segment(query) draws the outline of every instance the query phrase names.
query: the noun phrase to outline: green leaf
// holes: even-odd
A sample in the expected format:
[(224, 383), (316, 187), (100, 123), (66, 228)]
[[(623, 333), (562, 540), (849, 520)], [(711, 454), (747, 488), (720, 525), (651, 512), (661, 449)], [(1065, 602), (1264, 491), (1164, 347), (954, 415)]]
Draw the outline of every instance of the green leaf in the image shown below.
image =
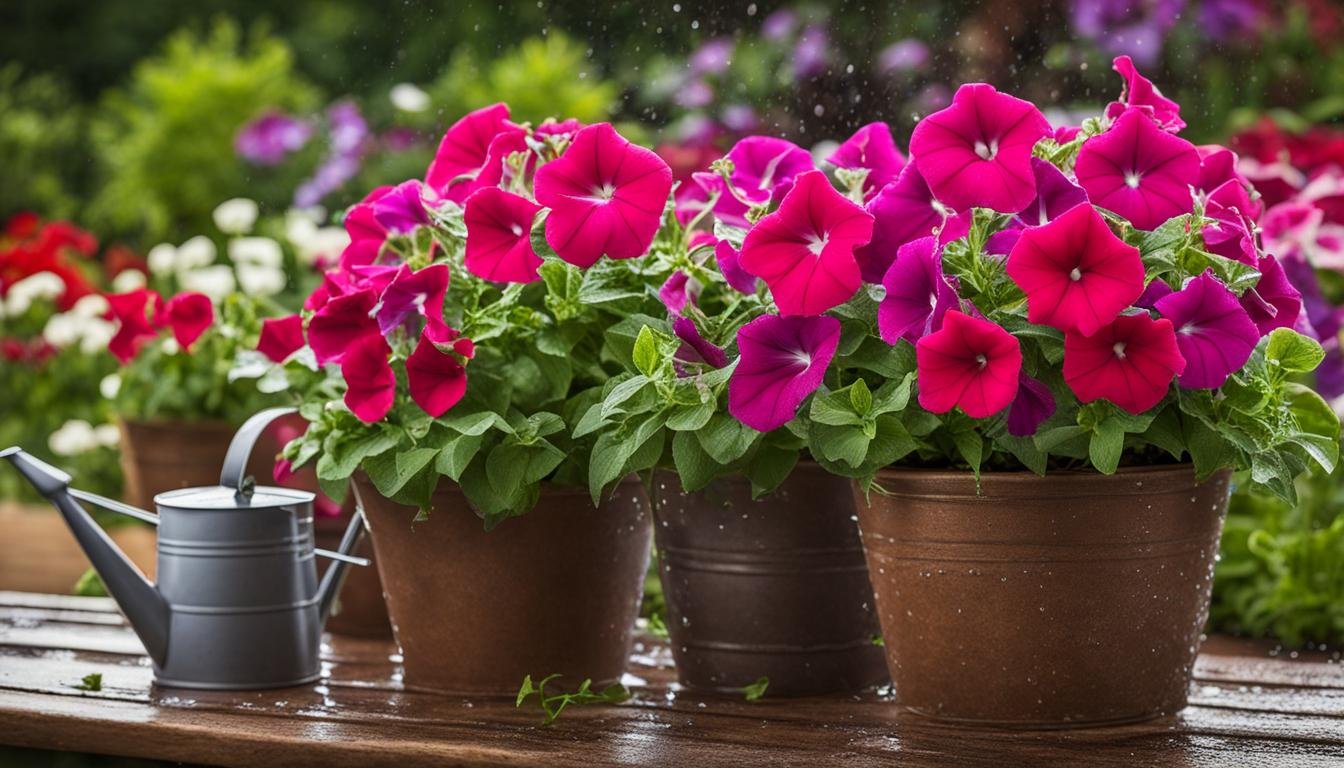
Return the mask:
[(760, 434), (728, 414), (715, 413), (704, 428), (695, 433), (704, 449), (714, 460), (723, 465), (729, 465), (744, 455)]
[(762, 676), (754, 682), (746, 686), (741, 689), (746, 701), (753, 702), (757, 701), (763, 697), (768, 688), (770, 681), (768, 677)]
[(705, 426), (715, 413), (716, 405), (712, 402), (705, 402), (695, 405), (685, 405), (676, 407), (666, 421), (666, 428), (675, 431), (695, 431)]
[(345, 481), (366, 458), (380, 454), (395, 447), (399, 441), (395, 433), (388, 429), (376, 428), (350, 441), (333, 441), (332, 448), (320, 457), (316, 468), (319, 479)]
[(873, 396), (871, 392), (863, 379), (859, 377), (849, 388), (849, 396), (851, 405), (854, 411), (861, 416), (867, 415), (873, 410)]
[(797, 463), (799, 456), (798, 449), (787, 449), (762, 443), (748, 463), (745, 472), (752, 484), (752, 498), (758, 498), (775, 490), (786, 479)]
[(477, 412), (443, 417), (438, 420), (441, 425), (465, 435), (483, 435), (489, 428), (502, 420), (494, 412)]
[(873, 398), (872, 414), (877, 415), (904, 410), (908, 404), (915, 376), (913, 371), (898, 379), (891, 379), (887, 381), (878, 389)]
[(1125, 431), (1118, 421), (1113, 419), (1107, 419), (1096, 425), (1089, 442), (1089, 458), (1095, 469), (1104, 474), (1113, 474), (1116, 470), (1123, 450)]
[(1266, 349), (1266, 356), (1268, 360), (1276, 362), (1281, 369), (1288, 372), (1308, 372), (1314, 370), (1324, 358), (1324, 351), (1319, 343), (1288, 328), (1276, 328), (1270, 333)]
[[(814, 396), (808, 414), (810, 420), (816, 423), (837, 426), (860, 425), (863, 420), (854, 409), (852, 395), (844, 389), (828, 393), (823, 396)], [(868, 402), (871, 408), (871, 395)]]
[(607, 395), (602, 402), (601, 418), (607, 419), (621, 411), (619, 407), (638, 394), (651, 384), (650, 378), (643, 375), (636, 375), (616, 385)]
[(652, 377), (660, 362), (657, 341), (653, 332), (648, 326), (643, 326), (636, 338), (632, 354), (634, 363), (637, 369), (646, 376)]
[(816, 423), (812, 428), (809, 444), (812, 451), (833, 462), (841, 461), (853, 468), (863, 467), (867, 455), (871, 439), (862, 426), (846, 425), (841, 426)]
[(722, 468), (704, 449), (693, 432), (677, 432), (673, 437), (672, 446), (673, 462), (683, 488), (687, 492), (694, 492), (705, 488), (715, 477)]
[(1197, 478), (1201, 480), (1208, 477), (1218, 470), (1231, 465), (1235, 457), (1226, 439), (1219, 433), (1196, 418), (1184, 419), (1186, 430), (1186, 438), (1185, 442), (1195, 468)]
[(984, 440), (976, 429), (969, 429), (955, 432), (952, 435), (953, 441), (958, 453), (967, 463), (978, 478), (983, 457), (984, 449)]
[(451, 439), (441, 448), (435, 463), (436, 471), (450, 478), (454, 481), (459, 481), (463, 472), (477, 454), (484, 439), (484, 435), (474, 434), (464, 434)]
[(102, 690), (102, 673), (90, 673), (81, 678), (81, 682), (73, 687), (78, 690), (93, 692), (97, 692)]
[(440, 451), (430, 448), (415, 448), (403, 451), (390, 451), (370, 458), (365, 462), (364, 467), (370, 479), (381, 494), (390, 498), (395, 497), (411, 479), (437, 457)]
[(591, 453), (589, 465), (589, 489), (594, 505), (600, 503), (603, 492), (607, 486), (626, 474), (626, 464), (637, 447), (621, 429), (602, 433), (595, 442)]

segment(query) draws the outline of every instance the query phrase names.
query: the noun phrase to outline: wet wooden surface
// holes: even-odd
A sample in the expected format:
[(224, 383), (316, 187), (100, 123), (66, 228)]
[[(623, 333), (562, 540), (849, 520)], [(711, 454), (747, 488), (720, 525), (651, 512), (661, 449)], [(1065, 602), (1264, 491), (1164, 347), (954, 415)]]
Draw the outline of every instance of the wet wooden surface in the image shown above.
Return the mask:
[[(324, 650), (330, 677), (324, 684), (269, 692), (209, 693), (151, 688), (151, 669), (137, 640), (107, 599), (0, 592), (0, 744), (221, 765), (396, 766), (715, 766), (719, 765), (970, 766), (1038, 765), (1159, 766), (1344, 766), (1344, 667), (1337, 653), (1272, 654), (1269, 645), (1216, 637), (1207, 641), (1197, 666), (1191, 707), (1178, 715), (1144, 724), (1098, 729), (1049, 732), (985, 731), (944, 726), (906, 714), (879, 694), (751, 703), (733, 697), (709, 697), (676, 689), (668, 648), (648, 638), (637, 646), (626, 677), (635, 697), (625, 705), (569, 709), (553, 727), (540, 728), (538, 711), (516, 709), (511, 701), (465, 699), (407, 691), (400, 686), (390, 644), (334, 638)], [(102, 691), (88, 692), (75, 688), (85, 674), (102, 673)]]

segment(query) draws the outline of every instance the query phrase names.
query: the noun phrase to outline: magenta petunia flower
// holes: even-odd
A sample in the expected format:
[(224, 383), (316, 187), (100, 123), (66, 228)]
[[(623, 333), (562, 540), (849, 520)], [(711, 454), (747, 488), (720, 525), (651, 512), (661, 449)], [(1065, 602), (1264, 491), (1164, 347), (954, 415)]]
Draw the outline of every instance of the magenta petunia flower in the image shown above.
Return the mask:
[(450, 279), (449, 267), (445, 264), (434, 264), (414, 272), (408, 265), (402, 264), (381, 294), (375, 313), (380, 332), (385, 336), (404, 323), (410, 315), (419, 314), (425, 317), (428, 325), (440, 330), (447, 327), (443, 317), (443, 306)]
[(1124, 242), (1114, 235), (1105, 221), (1089, 204), (1075, 207), (1046, 225), (1026, 229), (1011, 251), (1006, 268), (1008, 274), (1027, 296), (1028, 318), (1031, 322), (1090, 335), (1109, 323), (1143, 293), (1145, 273), (1138, 249)]
[(1122, 54), (1113, 60), (1113, 70), (1123, 78), (1125, 83), (1120, 99), (1108, 105), (1105, 113), (1107, 118), (1113, 120), (1128, 109), (1138, 109), (1145, 113), (1163, 130), (1176, 133), (1185, 128), (1186, 124), (1179, 116), (1179, 104), (1163, 96), (1152, 82), (1139, 73), (1130, 56)]
[(295, 314), (279, 318), (267, 318), (263, 320), (257, 349), (272, 362), (281, 363), (304, 345), (303, 322), (301, 315)]
[(715, 258), (721, 274), (730, 287), (739, 292), (749, 295), (755, 293), (759, 279), (743, 269), (740, 263), (740, 253), (726, 239), (717, 243), (715, 247)]
[(551, 209), (545, 223), (546, 240), (561, 258), (584, 269), (594, 264), (603, 254), (616, 259), (641, 257), (647, 251), (659, 227), (664, 207), (672, 188), (672, 169), (655, 153), (626, 141), (609, 124), (601, 123), (582, 128), (561, 157), (544, 165), (536, 172), (534, 189), (537, 202)]
[(1023, 373), (1019, 377), (1018, 391), (1010, 407), (1007, 419), (1007, 427), (1009, 434), (1019, 437), (1028, 437), (1034, 435), (1041, 424), (1055, 412), (1057, 406), (1052, 393), (1043, 383)]
[(1008, 407), (1016, 398), (1022, 364), (1022, 356), (1018, 340), (1001, 327), (989, 321), (953, 310), (945, 313), (941, 329), (920, 339), (916, 345), (918, 400), (921, 406), (932, 413), (945, 413), (958, 406), (971, 418), (986, 418)]
[(377, 221), (374, 209), (374, 203), (394, 188), (387, 186), (380, 186), (369, 192), (361, 201), (347, 210), (343, 223), (351, 241), (340, 257), (340, 266), (344, 269), (357, 265), (372, 264), (377, 258), (387, 237), (387, 229)]
[(1114, 322), (1089, 336), (1073, 331), (1065, 333), (1064, 380), (1083, 403), (1105, 399), (1131, 414), (1143, 413), (1158, 404), (1167, 393), (1173, 379), (1184, 371), (1186, 363), (1180, 351), (1171, 321), (1164, 318), (1154, 320), (1146, 313), (1118, 316)]
[(1169, 294), (1156, 302), (1155, 309), (1173, 324), (1179, 349), (1187, 364), (1178, 382), (1184, 388), (1216, 388), (1222, 386), (1230, 374), (1240, 369), (1250, 357), (1261, 334), (1234, 293), (1212, 275), (1210, 270), (1186, 283), (1182, 290)]
[(357, 418), (366, 423), (373, 423), (382, 419), (391, 408), (395, 395), (396, 377), (388, 361), (391, 349), (383, 337), (375, 333), (354, 340), (342, 356), (340, 363), (342, 375), (348, 387), (343, 400)]
[(1134, 302), (1135, 306), (1141, 307), (1147, 309), (1154, 309), (1157, 301), (1175, 291), (1162, 279), (1154, 279), (1148, 283), (1140, 297)]
[(1046, 224), (1080, 204), (1088, 202), (1087, 194), (1054, 165), (1046, 161), (1033, 157), (1030, 162), (1036, 187), (1036, 197), (1022, 210), (1018, 214), (1015, 220), (1024, 226), (1037, 226)]
[(315, 313), (308, 325), (308, 340), (318, 363), (340, 362), (347, 350), (369, 335), (381, 336), (378, 323), (373, 317), (378, 297), (373, 290), (365, 289), (332, 298)]
[[(526, 131), (509, 120), (509, 109), (505, 104), (499, 103), (470, 112), (452, 125), (445, 134), (426, 173), (425, 184), (440, 197), (460, 202), (476, 187), (472, 184), (480, 175), (488, 173), (498, 182), (502, 169), (494, 169), (491, 164), (500, 162), (505, 145), (524, 148)], [(499, 136), (507, 137), (491, 153), (492, 145)]]
[(175, 295), (163, 306), (160, 317), (155, 322), (160, 325), (166, 324), (171, 330), (176, 341), (183, 350), (187, 350), (214, 322), (215, 317), (213, 305), (209, 297), (201, 293), (187, 292)]
[(485, 187), (473, 193), (465, 201), (464, 220), (467, 231), (464, 262), (468, 271), (483, 279), (502, 282), (528, 283), (539, 279), (538, 267), (543, 263), (532, 247), (530, 233), (533, 221), (541, 207), (528, 199), (496, 187)]
[(683, 343), (677, 354), (677, 359), (686, 362), (701, 362), (716, 368), (722, 368), (727, 365), (727, 357), (724, 350), (705, 339), (691, 318), (679, 315), (673, 319), (673, 331)]
[(957, 91), (950, 106), (923, 119), (916, 126), (909, 143), (913, 161), (937, 198), (957, 210), (984, 206), (1004, 213), (1015, 213), (1027, 206), (1035, 195), (1035, 186), (1030, 164), (1032, 149), (1039, 139), (1052, 133), (1049, 124), (1034, 104), (997, 91), (988, 83), (963, 84)]
[[(1206, 223), (1200, 232), (1209, 251), (1225, 258), (1236, 260), (1253, 266), (1257, 263), (1259, 256), (1255, 241), (1254, 230), (1255, 224), (1241, 212), (1238, 207), (1225, 205), (1217, 196), (1210, 196), (1205, 206)], [(1228, 182), (1219, 188), (1220, 191), (1234, 189), (1236, 182)]]
[(738, 141), (725, 157), (733, 163), (733, 170), (729, 178), (735, 189), (744, 197), (759, 205), (781, 200), (799, 175), (815, 169), (810, 153), (787, 140), (768, 136), (749, 136)]
[(667, 309), (670, 315), (681, 315), (688, 304), (696, 304), (701, 290), (701, 285), (683, 270), (674, 271), (659, 289), (659, 298)]
[(940, 328), (946, 310), (957, 307), (957, 295), (943, 274), (941, 263), (941, 248), (931, 235), (901, 246), (898, 256), (882, 280), (886, 291), (878, 309), (878, 326), (883, 340), (894, 346), (902, 337), (912, 343)]
[(1083, 142), (1075, 164), (1075, 175), (1093, 203), (1123, 216), (1140, 229), (1153, 230), (1170, 218), (1190, 212), (1194, 207), (1190, 187), (1199, 180), (1200, 164), (1198, 153), (1190, 142), (1162, 130), (1140, 110), (1124, 111), (1107, 131)]
[(854, 169), (864, 168), (870, 170), (864, 184), (864, 199), (869, 200), (888, 183), (894, 180), (907, 163), (906, 159), (896, 146), (888, 125), (883, 122), (873, 122), (860, 128), (825, 160), (837, 168)]
[(788, 317), (764, 315), (743, 326), (736, 334), (740, 357), (729, 383), (729, 412), (742, 423), (760, 432), (768, 432), (790, 421), (803, 401), (819, 387), (838, 346), (841, 330), (839, 321), (831, 317)]
[(466, 392), (467, 378), (463, 358), (470, 358), (475, 351), (469, 340), (456, 338), (455, 331), (436, 336), (427, 330), (421, 337), (415, 349), (406, 361), (408, 389), (412, 398), (428, 415), (437, 418), (457, 404)]
[(292, 153), (301, 149), (313, 135), (313, 126), (308, 122), (274, 111), (270, 111), (244, 125), (235, 136), (234, 147), (236, 154), (254, 165), (271, 166), (279, 165)]
[(1273, 255), (1260, 257), (1257, 267), (1262, 275), (1254, 287), (1245, 291), (1239, 300), (1263, 336), (1278, 327), (1293, 328), (1297, 321), (1302, 307), (1302, 295), (1289, 281), (1282, 266)]
[(866, 204), (865, 208), (874, 218), (874, 228), (870, 243), (856, 250), (855, 254), (864, 280), (871, 283), (879, 283), (895, 259), (900, 247), (911, 241), (941, 232), (946, 226), (950, 211), (936, 200), (914, 163), (910, 163), (901, 172), (895, 181), (882, 188), (875, 197)]
[(413, 178), (398, 185), (372, 201), (371, 207), (374, 220), (387, 232), (400, 235), (409, 234), (418, 227), (429, 223), (429, 216), (423, 201), (423, 183)]
[(863, 283), (853, 249), (868, 242), (872, 235), (873, 217), (833, 188), (821, 171), (810, 171), (799, 176), (777, 210), (761, 219), (747, 234), (740, 255), (741, 267), (766, 281), (782, 315), (816, 315), (849, 300)]

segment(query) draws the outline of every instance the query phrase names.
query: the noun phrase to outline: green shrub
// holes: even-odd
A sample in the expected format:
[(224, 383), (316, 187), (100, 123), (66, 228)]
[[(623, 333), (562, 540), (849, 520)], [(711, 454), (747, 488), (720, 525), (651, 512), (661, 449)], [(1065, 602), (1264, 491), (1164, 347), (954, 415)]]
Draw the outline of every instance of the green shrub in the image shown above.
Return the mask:
[(4, 171), (5, 182), (0, 185), (0, 221), (21, 210), (34, 210), (46, 218), (67, 218), (76, 211), (78, 194), (89, 164), (91, 150), (86, 140), (84, 111), (61, 81), (48, 74), (26, 75), (17, 64), (0, 67), (0, 166)]

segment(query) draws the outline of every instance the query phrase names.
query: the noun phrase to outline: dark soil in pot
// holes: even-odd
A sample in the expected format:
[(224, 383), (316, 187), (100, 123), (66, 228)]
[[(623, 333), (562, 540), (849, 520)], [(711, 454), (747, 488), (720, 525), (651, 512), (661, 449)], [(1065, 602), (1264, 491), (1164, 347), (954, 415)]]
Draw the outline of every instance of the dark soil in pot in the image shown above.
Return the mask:
[(888, 470), (877, 476), (887, 494), (855, 495), (897, 701), (913, 711), (945, 720), (1024, 727), (1064, 727), (1136, 721), (1176, 712), (1185, 706), (1189, 681), (1208, 610), (1213, 566), (1229, 491), (1226, 471), (1198, 485), (1189, 466), (1123, 469), (1110, 477), (1091, 473), (986, 473), (978, 486), (971, 473)]
[(364, 476), (356, 476), (355, 487), (364, 505), (393, 630), (402, 651), (405, 683), (408, 687), (471, 695), (515, 696), (525, 675), (563, 674), (556, 687), (576, 687), (585, 678), (592, 678), (595, 690), (620, 680), (627, 665), (650, 549), (651, 527), (647, 496), (638, 480), (626, 480), (596, 510), (585, 489), (544, 486), (537, 508), (487, 531), (456, 485), (444, 479), (436, 490), (428, 520), (414, 523), (415, 510), (383, 499)]
[(685, 494), (674, 474), (658, 474), (653, 489), (656, 540), (667, 609), (666, 621), (681, 683), (691, 687), (733, 693), (765, 676), (770, 680), (766, 695), (805, 695), (858, 690), (887, 681), (882, 649), (873, 643), (877, 630), (874, 602), (857, 530), (848, 480), (830, 475), (813, 463), (802, 463), (775, 493), (753, 502), (749, 481), (742, 477), (722, 478), (703, 491)]

